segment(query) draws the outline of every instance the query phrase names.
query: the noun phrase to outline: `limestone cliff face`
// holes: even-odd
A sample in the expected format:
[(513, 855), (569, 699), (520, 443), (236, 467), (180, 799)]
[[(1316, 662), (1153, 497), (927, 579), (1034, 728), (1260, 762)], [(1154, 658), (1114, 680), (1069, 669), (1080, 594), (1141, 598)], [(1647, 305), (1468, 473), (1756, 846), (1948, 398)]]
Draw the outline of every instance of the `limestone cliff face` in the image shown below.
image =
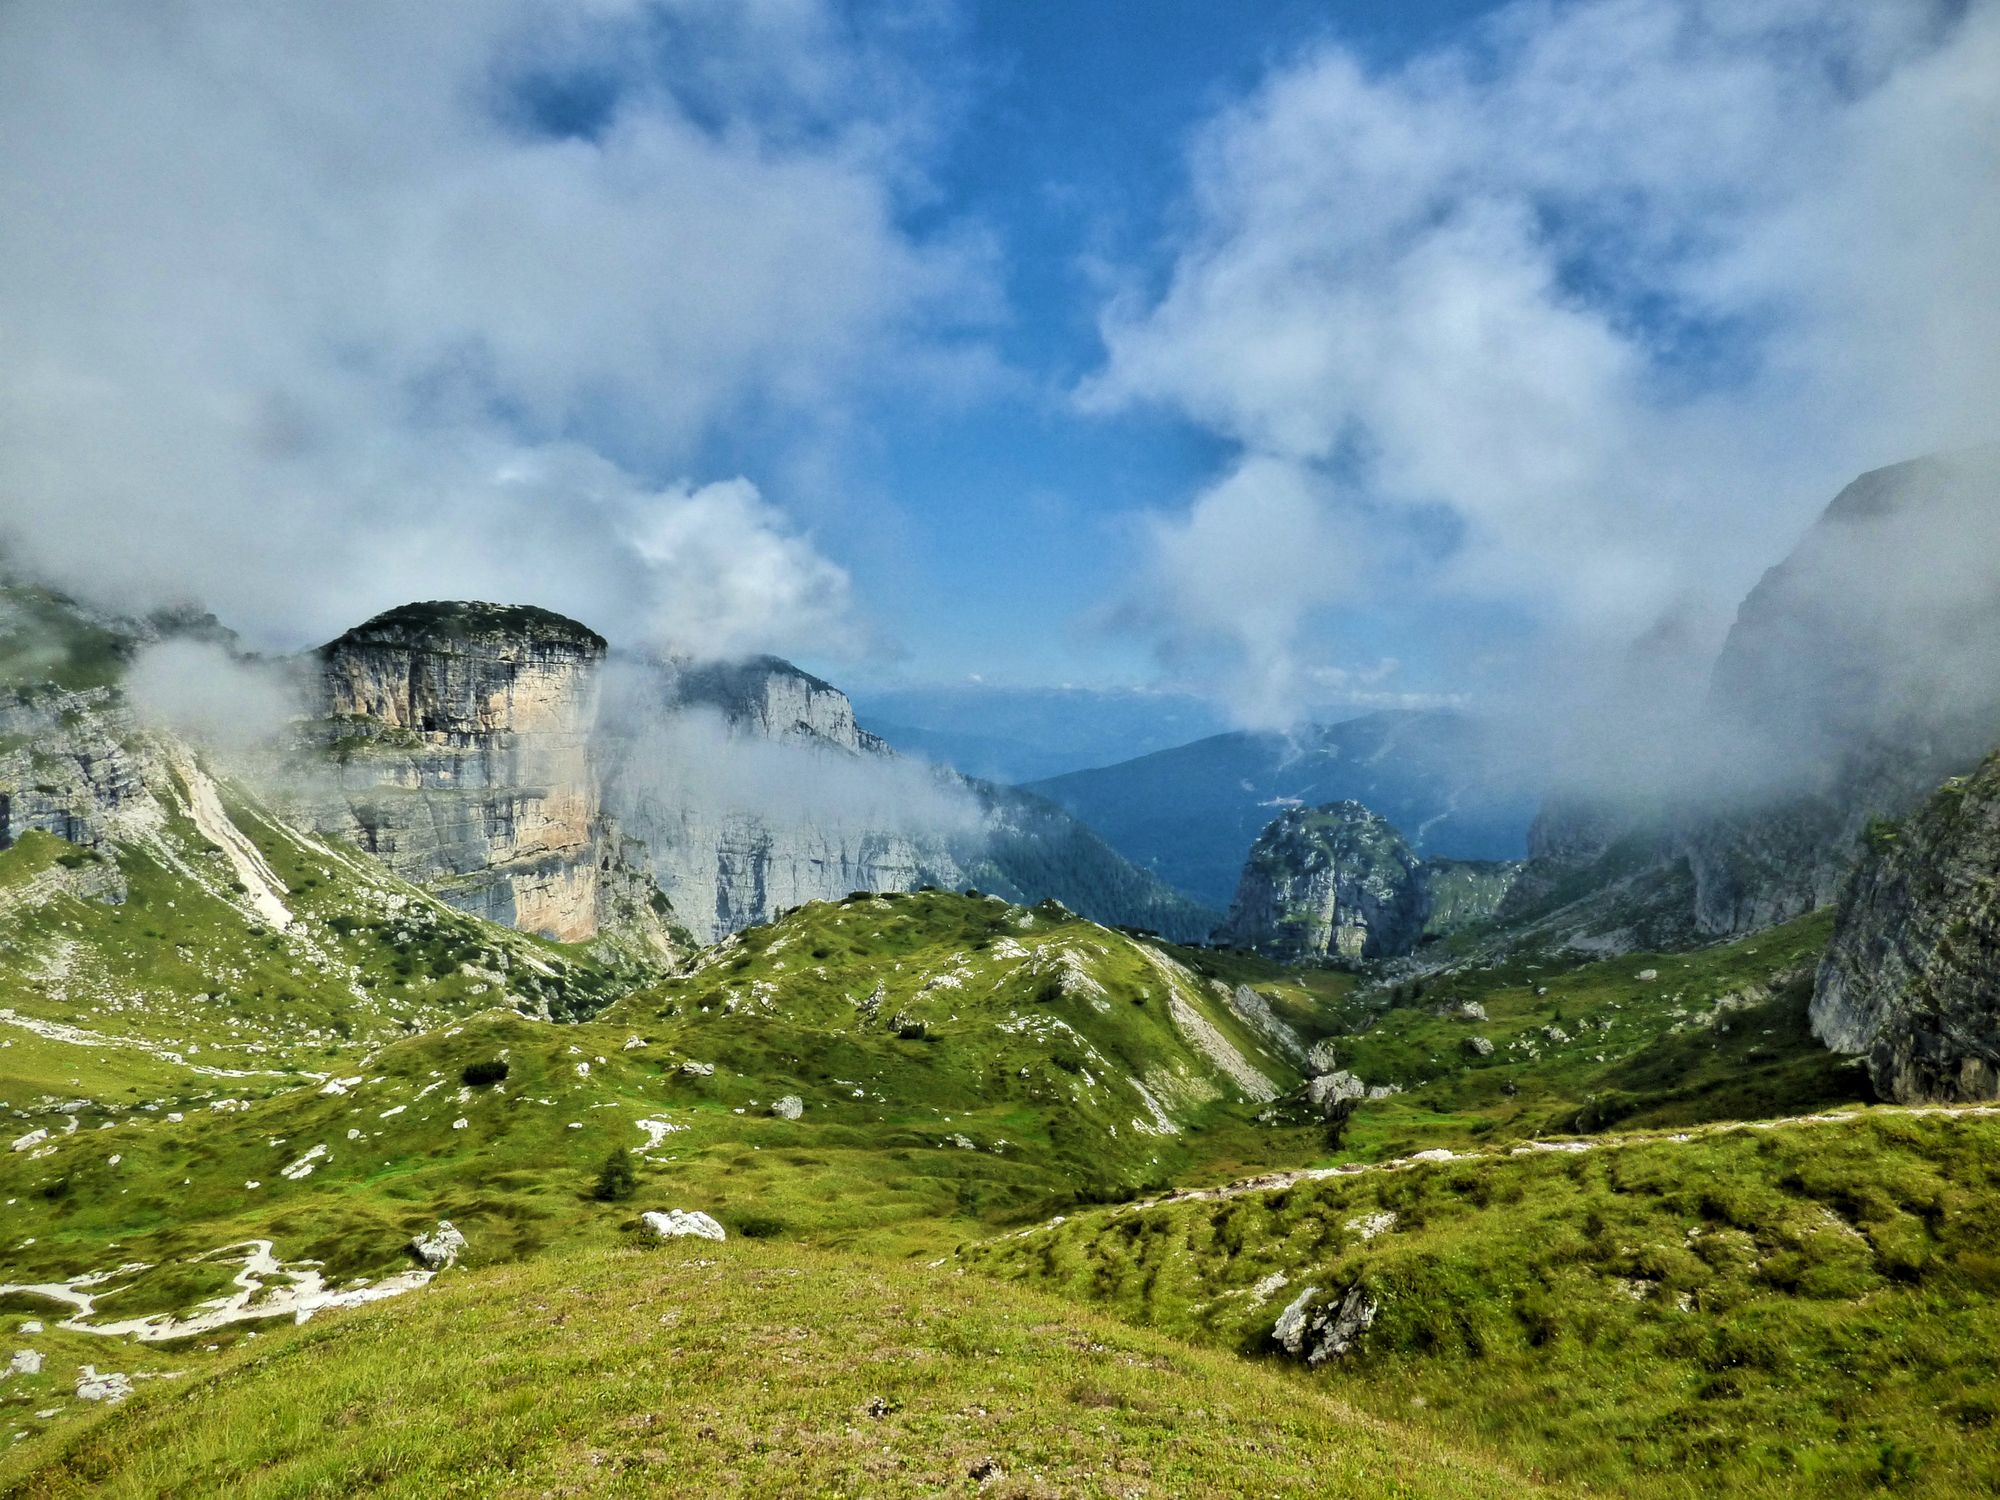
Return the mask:
[(723, 665), (649, 659), (621, 662), (600, 742), (610, 814), (643, 845), (649, 870), (693, 936), (707, 942), (812, 900), (835, 898), (854, 890), (908, 891), (921, 884), (954, 885), (964, 873), (946, 844), (952, 819), (972, 816), (927, 767), (895, 758), (878, 739), (858, 729), (846, 695), (788, 663), (769, 657)]
[(544, 610), (466, 603), (431, 603), (392, 609), (321, 648), (322, 728), (333, 757), (339, 797), (318, 811), (321, 823), (380, 858), (403, 877), (430, 887), (452, 904), (495, 922), (573, 942), (592, 937), (598, 929), (605, 830), (591, 748), (606, 643), (587, 628)]
[(623, 659), (611, 678), (600, 737), (607, 810), (644, 848), (648, 867), (690, 933), (707, 942), (811, 900), (835, 899), (855, 890), (906, 891), (925, 885), (978, 889), (1030, 903), (1051, 897), (1096, 920), (1152, 929), (1184, 941), (1205, 935), (1215, 919), (1125, 860), (1060, 808), (1028, 793), (981, 783), (894, 753), (882, 740), (857, 726), (849, 700), (838, 689), (775, 657), (723, 665)]
[(1993, 758), (1969, 778), (1949, 780), (1923, 810), (1898, 829), (1879, 824), (1869, 840), (1872, 850), (1843, 893), (1833, 941), (1819, 967), (1810, 1012), (1815, 1034), (1836, 1051), (1864, 1056), (1878, 1094), (1903, 1102), (2000, 1099), (2000, 758)]
[(781, 659), (766, 655), (735, 663), (661, 662), (654, 667), (658, 701), (691, 707), (706, 707), (721, 715), (736, 733), (772, 741), (837, 749), (851, 753), (880, 753), (887, 748), (880, 738), (859, 729), (850, 700), (841, 690)]
[(1268, 825), (1252, 848), (1228, 920), (1216, 935), (1219, 940), (1288, 961), (1322, 958), (1376, 958), (1402, 954), (1414, 947), (1426, 925), (1428, 898), (1418, 858), (1391, 824), (1355, 801), (1292, 809)]
[[(0, 690), (0, 850), (9, 847), (29, 830), (40, 830), (86, 849), (110, 855), (121, 840), (157, 827), (164, 817), (146, 779), (162, 769), (125, 708), (108, 688), (66, 691), (47, 687), (33, 690)], [(125, 899), (125, 885), (114, 858), (104, 858), (87, 867), (89, 895), (115, 902)]]

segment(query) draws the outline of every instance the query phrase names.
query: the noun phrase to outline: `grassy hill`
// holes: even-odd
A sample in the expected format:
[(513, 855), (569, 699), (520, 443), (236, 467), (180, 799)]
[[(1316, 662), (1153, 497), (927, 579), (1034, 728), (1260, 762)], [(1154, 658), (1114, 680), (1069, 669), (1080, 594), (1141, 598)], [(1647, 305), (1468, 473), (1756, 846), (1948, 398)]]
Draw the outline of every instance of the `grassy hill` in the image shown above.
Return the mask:
[(422, 1297), (339, 1314), (238, 1347), (179, 1379), (152, 1381), (127, 1403), (26, 1452), (0, 1455), (0, 1494), (11, 1498), (224, 1493), (253, 1498), (323, 1495), (806, 1494), (1053, 1496), (1375, 1494), (1457, 1500), (1536, 1493), (1517, 1476), (1368, 1418), (1298, 1380), (1125, 1326), (1110, 1317), (978, 1278), (785, 1247), (736, 1244), (615, 1249), (448, 1277)]
[(1550, 1477), (1628, 1495), (1990, 1495), (2000, 1488), (2000, 1316), (1993, 1234), (2000, 1225), (2000, 1119), (1882, 1111), (1772, 1128), (1721, 1126), (1697, 1134), (1607, 1141), (1596, 1149), (1533, 1149), (1292, 1181), (1263, 1190), (1094, 1212), (966, 1251), (966, 1264), (1269, 1364), (1278, 1317), (1295, 1303), (1332, 1308), (1353, 1292), (1374, 1310), (1351, 1350), (1320, 1365), (1328, 1391), (1447, 1440), (1489, 1446)]
[[(1754, 1130), (1727, 1121), (1856, 1110), (1866, 1081), (1809, 1037), (1802, 975), (1827, 938), (1820, 918), (1708, 948), (1587, 963), (1445, 940), (1433, 971), (1284, 968), (1242, 954), (1142, 941), (1044, 905), (941, 891), (813, 903), (706, 950), (679, 975), (488, 926), (315, 837), (169, 745), (138, 743), (149, 801), (96, 850), (32, 832), (0, 854), (0, 1153), (0, 1346), (41, 1360), (0, 1380), (0, 1494), (631, 1491), (1516, 1494), (1546, 1478), (1629, 1494), (1976, 1493), (2000, 1481), (1992, 1431), (1996, 1119), (1883, 1114)], [(1271, 1352), (1272, 1327), (1308, 1286), (1305, 1314), (1365, 1294), (1375, 1313), (1350, 1354), (1307, 1372)], [(1303, 1096), (1307, 1076), (1349, 1069), (1372, 1091), (1338, 1142)], [(729, 1240), (652, 1244), (637, 1215), (674, 1207), (713, 1214)], [(448, 1218), (469, 1241), (459, 1265), (428, 1279), (408, 1243)], [(633, 1167), (629, 1196), (598, 1196), (609, 1159)], [(101, 1376), (133, 1393), (112, 1412), (83, 1393)]]

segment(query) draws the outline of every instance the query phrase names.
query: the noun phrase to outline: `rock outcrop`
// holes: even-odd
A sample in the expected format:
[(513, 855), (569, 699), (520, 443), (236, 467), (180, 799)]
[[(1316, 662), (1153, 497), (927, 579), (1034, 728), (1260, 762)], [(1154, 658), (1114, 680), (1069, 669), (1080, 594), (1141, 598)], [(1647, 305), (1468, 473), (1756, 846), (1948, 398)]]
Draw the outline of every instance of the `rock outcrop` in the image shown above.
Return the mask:
[(1272, 1330), (1272, 1341), (1287, 1354), (1314, 1366), (1345, 1356), (1352, 1351), (1373, 1324), (1380, 1311), (1380, 1302), (1365, 1288), (1356, 1284), (1326, 1301), (1317, 1301), (1320, 1289), (1310, 1284), (1280, 1314)]
[(449, 1220), (439, 1220), (432, 1233), (415, 1235), (409, 1243), (410, 1252), (428, 1269), (437, 1270), (453, 1265), (469, 1245), (465, 1237)]
[(1319, 808), (1293, 808), (1271, 823), (1260, 836), (1247, 859), (1229, 919), (1216, 934), (1218, 941), (1254, 950), (1281, 961), (1380, 958), (1409, 953), (1423, 933), (1429, 907), (1420, 861), (1390, 823), (1356, 802), (1346, 801)]
[(647, 1211), (641, 1215), (641, 1221), (650, 1232), (662, 1239), (692, 1237), (718, 1241), (725, 1241), (727, 1236), (723, 1226), (711, 1216), (704, 1212), (673, 1209), (666, 1211)]
[(586, 627), (542, 609), (435, 601), (405, 606), (377, 616), (320, 649), (324, 745), (334, 764), (339, 800), (316, 809), (320, 824), (381, 859), (404, 878), (428, 886), (453, 905), (495, 922), (571, 942), (589, 938), (599, 930), (603, 866), (614, 839), (604, 822), (591, 746), (606, 642)]
[(1810, 1011), (1814, 1032), (1835, 1051), (1863, 1056), (1878, 1095), (1904, 1102), (2000, 1099), (2000, 756), (1969, 777), (1948, 781), (1923, 810), (1901, 826), (1877, 825), (1869, 837), (1870, 852), (1844, 892), (1832, 942), (1818, 969)]
[[(155, 827), (163, 817), (146, 783), (146, 774), (160, 770), (127, 711), (105, 687), (75, 692), (46, 688), (37, 690), (0, 690), (0, 850), (9, 847), (30, 830), (43, 831), (85, 850), (102, 851), (138, 826)], [(124, 883), (112, 858), (93, 860), (86, 872), (93, 877), (89, 894), (116, 902), (124, 898)]]

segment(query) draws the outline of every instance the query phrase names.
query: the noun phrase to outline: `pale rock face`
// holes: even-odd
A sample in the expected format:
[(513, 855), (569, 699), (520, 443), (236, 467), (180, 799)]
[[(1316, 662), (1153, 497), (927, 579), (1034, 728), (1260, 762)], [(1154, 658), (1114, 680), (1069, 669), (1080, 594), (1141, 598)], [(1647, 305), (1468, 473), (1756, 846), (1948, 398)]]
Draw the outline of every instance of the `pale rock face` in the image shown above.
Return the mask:
[(773, 1104), (770, 1111), (775, 1118), (791, 1121), (801, 1119), (804, 1109), (803, 1101), (797, 1095), (787, 1095), (782, 1097)]
[(696, 1237), (716, 1241), (726, 1241), (726, 1232), (719, 1222), (704, 1212), (674, 1209), (665, 1212), (649, 1211), (641, 1215), (642, 1223), (653, 1233), (663, 1239), (683, 1237)]
[[(86, 849), (100, 849), (160, 820), (160, 810), (147, 785), (147, 775), (159, 773), (128, 711), (103, 688), (82, 692), (51, 691), (23, 695), (0, 690), (0, 747), (0, 780), (0, 850), (10, 846), (30, 829), (39, 829)], [(127, 890), (114, 861), (108, 860), (65, 873), (64, 880), (80, 895), (121, 903)]]
[[(927, 883), (949, 888), (966, 883), (966, 872), (944, 839), (871, 826), (831, 806), (805, 814), (773, 810), (773, 804), (796, 808), (799, 798), (746, 798), (727, 776), (720, 778), (733, 794), (720, 796), (700, 766), (680, 772), (660, 764), (660, 755), (730, 755), (732, 742), (775, 744), (797, 756), (786, 777), (811, 782), (823, 756), (832, 768), (891, 759), (885, 744), (857, 727), (850, 702), (839, 690), (773, 657), (738, 664), (698, 666), (677, 660), (626, 663), (600, 744), (608, 808), (614, 818), (641, 843), (651, 876), (671, 899), (677, 917), (700, 942), (714, 940), (809, 901), (835, 899), (855, 890), (905, 892)], [(701, 734), (685, 732), (694, 716), (704, 716)]]
[(1281, 1313), (1272, 1331), (1273, 1341), (1288, 1354), (1313, 1367), (1348, 1354), (1371, 1327), (1381, 1308), (1377, 1300), (1358, 1284), (1350, 1288), (1335, 1301), (1316, 1306), (1313, 1301), (1319, 1290), (1317, 1286), (1308, 1286)]
[(116, 1404), (130, 1397), (134, 1388), (131, 1377), (121, 1372), (97, 1372), (93, 1365), (86, 1364), (81, 1367), (77, 1377), (76, 1394), (79, 1399)]
[(1305, 1096), (1309, 1106), (1320, 1113), (1331, 1115), (1344, 1102), (1366, 1098), (1369, 1091), (1362, 1081), (1349, 1071), (1340, 1070), (1312, 1078), (1307, 1084)]
[(436, 1270), (452, 1265), (468, 1247), (467, 1238), (449, 1221), (441, 1220), (430, 1234), (415, 1236), (410, 1243), (410, 1250), (427, 1269)]
[(589, 938), (598, 930), (601, 866), (608, 842), (591, 748), (605, 643), (587, 628), (544, 611), (469, 604), (407, 606), (377, 617), (321, 649), (323, 706), (336, 765), (339, 803), (319, 810), (319, 821), (455, 906), (496, 922), (571, 942)]
[(1376, 958), (1409, 952), (1424, 930), (1428, 907), (1419, 859), (1387, 821), (1352, 801), (1319, 809), (1293, 808), (1267, 827), (1250, 852), (1228, 922), (1217, 933), (1219, 940), (1286, 960), (1321, 958)]
[(2000, 1099), (2000, 887), (2000, 759), (1990, 759), (1975, 775), (1946, 783), (1924, 810), (1881, 839), (1849, 884), (1841, 904), (1833, 940), (1819, 966), (1809, 1013), (1814, 1031), (1834, 1051), (1864, 1056), (1876, 1092), (1902, 1103)]

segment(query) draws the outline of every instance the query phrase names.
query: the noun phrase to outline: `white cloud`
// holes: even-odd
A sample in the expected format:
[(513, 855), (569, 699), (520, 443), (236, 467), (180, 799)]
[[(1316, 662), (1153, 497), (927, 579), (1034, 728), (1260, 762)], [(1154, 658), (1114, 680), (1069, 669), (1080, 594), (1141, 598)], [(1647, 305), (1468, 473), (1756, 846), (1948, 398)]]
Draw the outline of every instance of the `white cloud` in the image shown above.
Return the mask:
[[(704, 598), (726, 622), (699, 641), (790, 650), (854, 634), (841, 573), (744, 480), (713, 490), (694, 476), (718, 427), (749, 419), (805, 440), (855, 386), (920, 355), (957, 306), (984, 296), (975, 259), (950, 241), (916, 241), (898, 226), (898, 198), (921, 153), (922, 90), (828, 6), (803, 0), (563, 4), (265, 6), (134, 2), (0, 8), (0, 531), (31, 561), (85, 592), (127, 603), (192, 594), (264, 640), (324, 636), (410, 594), (534, 599), (624, 634), (705, 623), (673, 599)], [(582, 134), (528, 128), (530, 86), (579, 91)], [(764, 591), (761, 616), (726, 595), (731, 582)]]
[[(1994, 437), (2000, 396), (2000, 6), (1907, 0), (1574, 0), (1521, 0), (1469, 39), (1383, 74), (1330, 47), (1279, 66), (1249, 98), (1206, 125), (1193, 140), (1187, 225), (1163, 288), (1124, 294), (1105, 314), (1106, 364), (1081, 395), (1092, 409), (1162, 404), (1236, 444), (1225, 526), (1213, 491), (1150, 523), (1152, 574), (1142, 590), (1168, 605), (1146, 621), (1173, 656), (1190, 630), (1228, 637), (1252, 682), (1295, 676), (1317, 616), (1368, 587), (1348, 556), (1356, 530), (1397, 565), (1395, 588), (1522, 612), (1565, 640), (1626, 640), (1691, 596), (1734, 600), (1854, 471), (1915, 453)], [(1197, 589), (1183, 610), (1156, 581), (1183, 579), (1190, 567), (1211, 569), (1251, 611), (1235, 626)]]

